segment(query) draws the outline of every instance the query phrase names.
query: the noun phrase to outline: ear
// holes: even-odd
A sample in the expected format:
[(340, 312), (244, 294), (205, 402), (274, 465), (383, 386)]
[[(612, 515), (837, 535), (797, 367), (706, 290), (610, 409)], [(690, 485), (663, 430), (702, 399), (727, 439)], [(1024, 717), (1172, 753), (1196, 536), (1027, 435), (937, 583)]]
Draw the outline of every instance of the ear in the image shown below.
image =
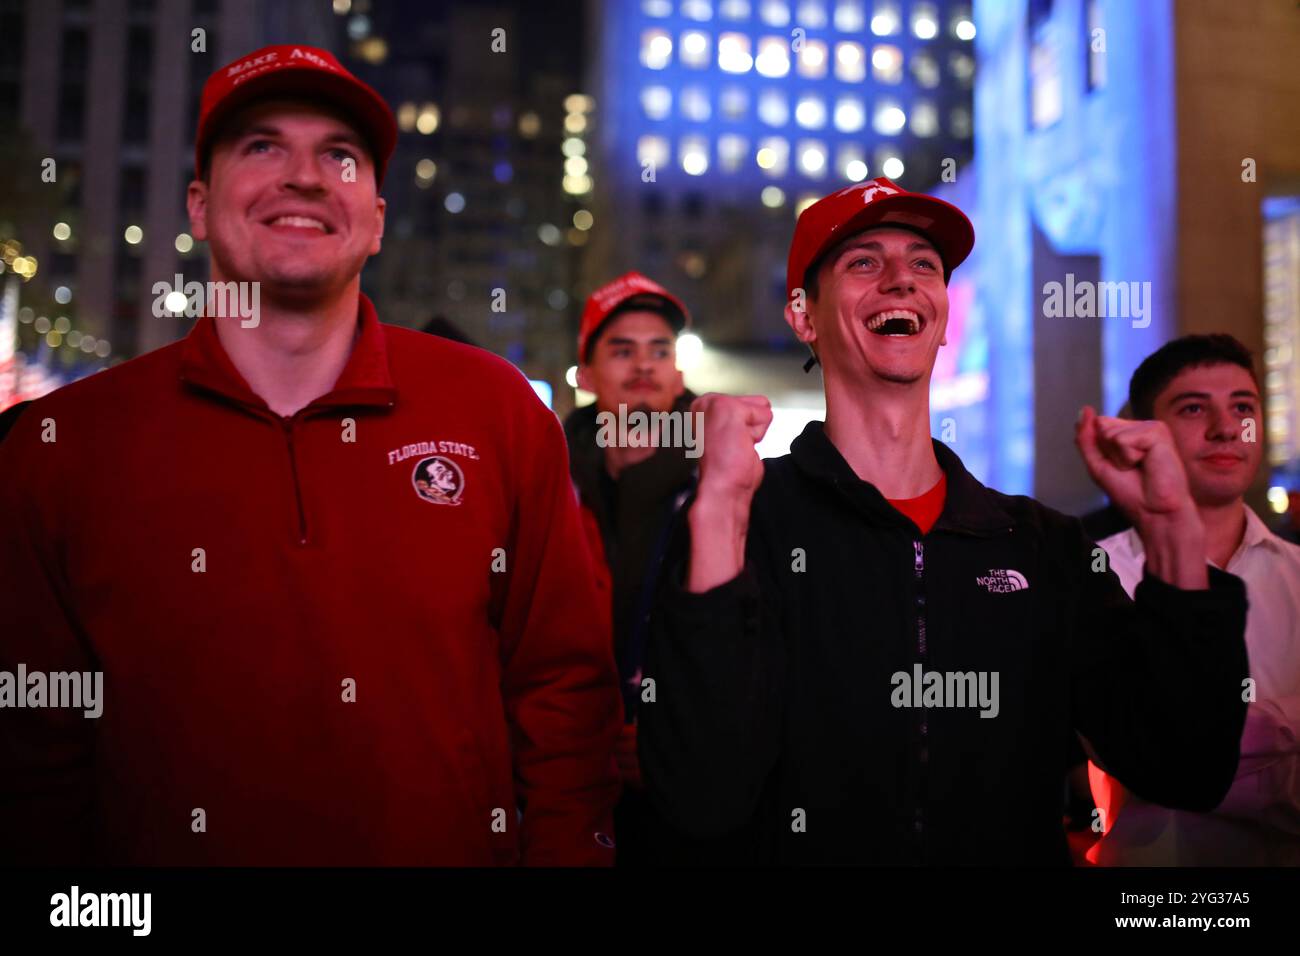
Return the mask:
[(188, 184), (186, 198), (187, 212), (190, 220), (191, 234), (195, 240), (204, 241), (208, 240), (208, 232), (206, 226), (206, 208), (209, 189), (209, 185), (201, 180), (195, 179)]
[(576, 376), (578, 387), (586, 391), (594, 393), (595, 391), (592, 381), (589, 366), (585, 364), (579, 364)]
[(370, 255), (374, 255), (380, 252), (384, 232), (386, 209), (386, 200), (381, 197), (376, 197), (376, 231), (369, 252)]
[(785, 320), (800, 341), (809, 345), (816, 341), (817, 337), (809, 311), (794, 311), (792, 304), (787, 303), (784, 310)]

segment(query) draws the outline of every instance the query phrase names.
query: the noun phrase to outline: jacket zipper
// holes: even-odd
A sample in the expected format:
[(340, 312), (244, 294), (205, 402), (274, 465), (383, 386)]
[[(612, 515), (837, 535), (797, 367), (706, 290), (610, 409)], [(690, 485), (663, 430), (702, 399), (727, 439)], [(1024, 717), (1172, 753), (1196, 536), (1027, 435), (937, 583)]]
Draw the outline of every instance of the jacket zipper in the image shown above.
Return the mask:
[[(928, 763), (928, 714), (922, 707), (919, 712), (919, 742), (916, 796), (913, 815), (913, 831), (919, 863), (924, 861), (924, 836), (925, 824), (923, 804), (925, 789), (925, 776)], [(914, 577), (916, 633), (916, 649), (923, 673), (927, 663), (927, 651), (926, 616), (924, 586), (924, 545), (922, 540), (918, 539), (913, 542), (914, 548)]]
[(294, 418), (282, 416), (281, 421), (285, 436), (290, 461), (292, 481), (294, 490), (298, 519), (299, 545), (307, 545), (307, 529), (304, 505), (296, 462), (296, 455), (293, 437)]

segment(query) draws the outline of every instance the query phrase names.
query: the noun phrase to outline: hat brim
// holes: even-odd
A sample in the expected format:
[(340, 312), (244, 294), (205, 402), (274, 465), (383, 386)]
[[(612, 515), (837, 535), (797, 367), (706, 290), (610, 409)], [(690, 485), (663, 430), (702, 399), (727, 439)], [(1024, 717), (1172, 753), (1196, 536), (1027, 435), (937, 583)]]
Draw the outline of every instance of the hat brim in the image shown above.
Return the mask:
[(233, 116), (243, 108), (255, 102), (281, 96), (314, 100), (346, 116), (361, 134), (371, 152), (371, 158), (376, 170), (376, 179), (381, 182), (397, 140), (396, 121), (387, 103), (376, 93), (346, 77), (308, 68), (282, 68), (251, 78), (225, 96), (205, 119), (203, 128), (196, 140), (196, 173), (201, 177), (210, 158), (209, 152)]

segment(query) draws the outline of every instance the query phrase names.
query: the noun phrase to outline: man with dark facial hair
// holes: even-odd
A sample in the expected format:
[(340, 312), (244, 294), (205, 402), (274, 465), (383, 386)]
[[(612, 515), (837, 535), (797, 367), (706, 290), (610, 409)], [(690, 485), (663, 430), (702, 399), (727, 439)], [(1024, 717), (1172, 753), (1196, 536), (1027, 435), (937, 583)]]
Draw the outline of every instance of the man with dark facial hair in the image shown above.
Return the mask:
[[(665, 839), (653, 837), (636, 754), (637, 709), (641, 698), (641, 665), (651, 599), (673, 518), (693, 484), (697, 457), (673, 438), (687, 435), (681, 430), (634, 427), (665, 413), (678, 415), (677, 424), (684, 422), (693, 396), (685, 390), (682, 373), (676, 368), (676, 336), (691, 321), (686, 309), (676, 295), (634, 271), (594, 291), (585, 305), (578, 342), (578, 384), (597, 397), (593, 404), (575, 410), (564, 424), (570, 447), (571, 472), (580, 495), (601, 583), (610, 596), (615, 650), (623, 692), (624, 726), (618, 757), (625, 790), (615, 815), (619, 865), (661, 860)], [(620, 430), (620, 422), (634, 426)]]

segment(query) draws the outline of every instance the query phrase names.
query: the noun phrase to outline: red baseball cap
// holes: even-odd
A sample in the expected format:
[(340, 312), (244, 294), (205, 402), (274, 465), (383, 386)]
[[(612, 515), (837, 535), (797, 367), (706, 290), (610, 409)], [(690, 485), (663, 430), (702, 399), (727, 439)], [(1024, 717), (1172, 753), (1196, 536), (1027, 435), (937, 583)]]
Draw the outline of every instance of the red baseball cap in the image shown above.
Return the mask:
[(599, 329), (617, 308), (632, 299), (644, 296), (650, 296), (662, 300), (661, 304), (666, 307), (667, 317), (676, 332), (691, 325), (690, 315), (683, 303), (665, 288), (637, 272), (631, 271), (595, 290), (586, 301), (581, 320), (578, 341), (578, 359), (585, 363), (588, 359), (587, 350)]
[(886, 178), (880, 177), (842, 189), (813, 203), (798, 218), (787, 264), (787, 300), (793, 297), (794, 290), (804, 286), (807, 271), (820, 257), (841, 240), (871, 227), (895, 225), (921, 233), (936, 247), (948, 275), (969, 256), (974, 244), (974, 227), (961, 210), (947, 202), (922, 193), (909, 192)]
[(381, 184), (398, 137), (397, 125), (391, 109), (379, 93), (351, 73), (328, 51), (304, 45), (279, 45), (265, 47), (244, 56), (214, 72), (207, 80), (202, 92), (195, 146), (195, 175), (202, 175), (205, 154), (220, 126), (235, 110), (253, 101), (279, 95), (301, 96), (320, 99), (340, 108), (351, 118), (370, 146), (377, 184)]

